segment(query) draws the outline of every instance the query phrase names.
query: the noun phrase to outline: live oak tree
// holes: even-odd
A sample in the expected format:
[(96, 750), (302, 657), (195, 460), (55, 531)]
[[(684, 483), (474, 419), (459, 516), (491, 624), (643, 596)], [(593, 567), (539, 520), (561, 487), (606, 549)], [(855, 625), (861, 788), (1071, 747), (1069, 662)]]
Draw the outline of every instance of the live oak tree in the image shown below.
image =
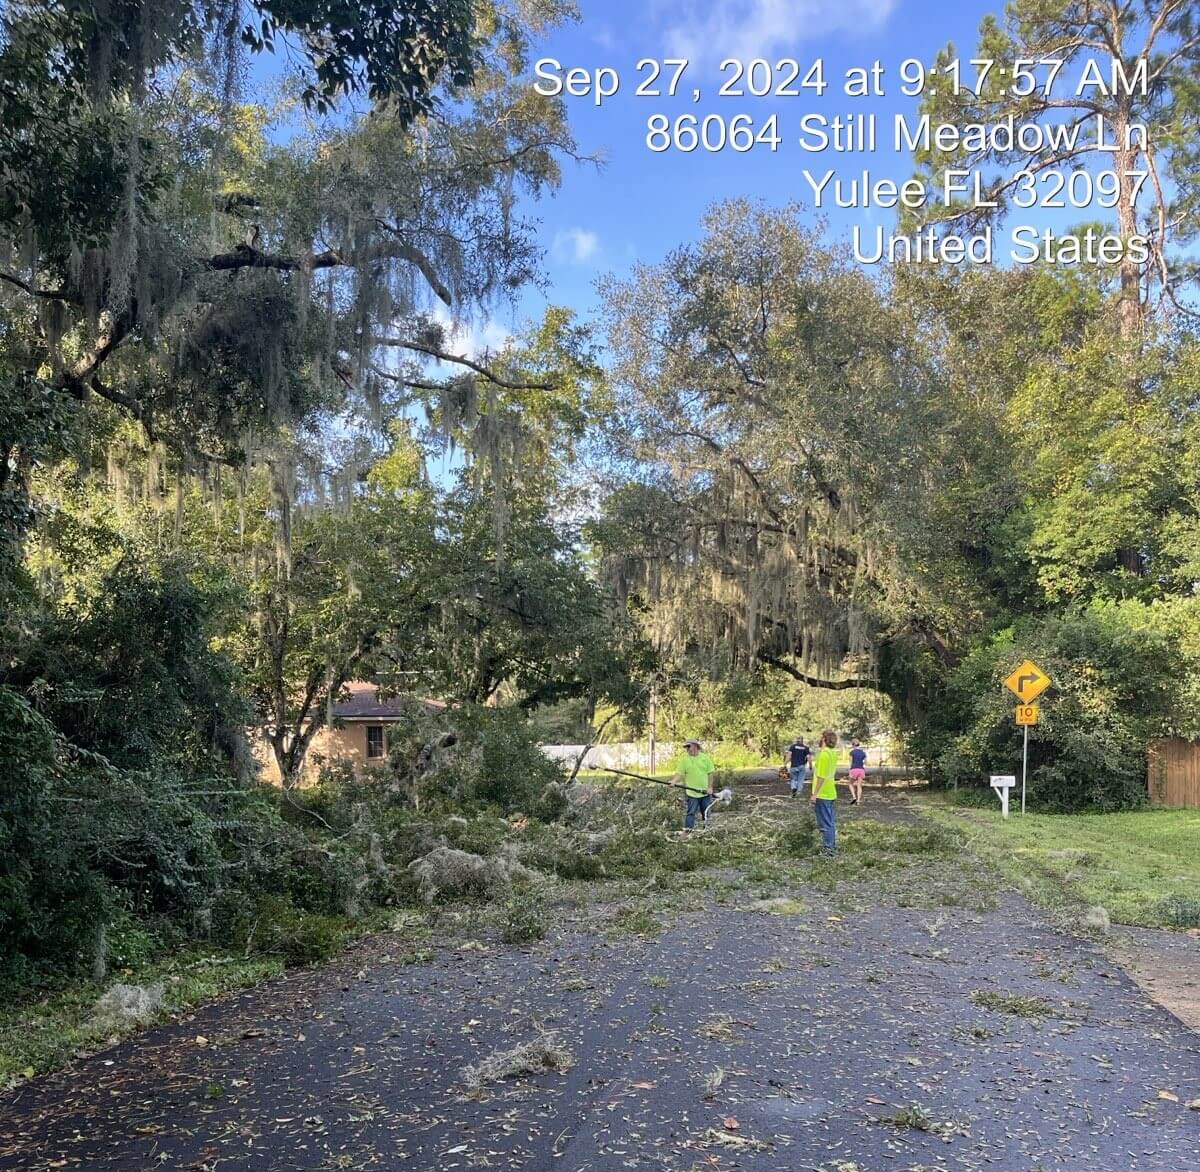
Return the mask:
[(500, 697), (528, 712), (568, 700), (582, 700), (591, 711), (600, 703), (626, 708), (639, 706), (645, 697), (643, 682), (653, 663), (647, 646), (629, 620), (621, 604), (580, 559), (577, 526), (555, 518), (570, 501), (567, 493), (548, 498), (535, 489), (513, 493), (506, 507), (507, 521), (502, 533), (496, 533), (490, 493), (479, 495), (464, 485), (446, 499), (442, 519), (444, 534), (427, 568), (439, 599), (429, 641), (430, 684), (435, 694), (477, 705)]
[[(68, 454), (96, 469), (115, 496), (157, 505), (178, 545), (196, 492), (235, 515), (239, 548), (253, 567), (246, 586), (258, 601), (262, 654), (244, 660), (273, 670), (256, 689), (277, 755), (289, 777), (347, 672), (362, 665), (362, 639), (327, 647), (320, 671), (292, 664), (306, 598), (336, 596), (351, 553), (313, 535), (314, 526), (353, 534), (363, 479), (386, 449), (389, 420), (422, 405), (489, 467), (515, 459), (513, 409), (502, 410), (496, 391), (555, 397), (558, 375), (548, 373), (572, 328), (564, 318), (546, 326), (536, 374), (504, 373), (452, 341), (450, 327), (538, 277), (539, 254), (530, 227), (514, 210), (516, 191), (535, 193), (558, 180), (558, 158), (573, 151), (560, 106), (519, 84), (529, 34), (570, 11), (552, 0), (512, 7), (462, 0), (410, 0), (330, 9), (310, 4), (123, 4), (90, 9), (32, 3), (8, 6), (0, 62), (0, 132), (3, 313), (4, 439), (0, 496), (7, 568), (12, 569), (33, 516), (28, 493), (36, 468)], [(300, 68), (277, 102), (253, 73), (255, 93), (245, 93), (244, 60), (271, 48), (276, 38), (299, 50)], [(319, 570), (292, 554), (295, 537), (323, 544)]]
[(380, 648), (403, 648), (403, 660), (385, 665), (406, 685), (416, 678), (426, 644), (434, 583), (426, 572), (435, 546), (436, 506), (432, 492), (421, 480), (419, 453), (401, 439), (396, 450), (369, 474), (366, 483), (341, 504), (294, 505), (285, 572), (275, 554), (273, 525), (269, 519), (233, 537), (230, 501), (224, 506), (224, 565), (237, 584), (229, 634), (219, 644), (238, 662), (264, 738), (286, 787), (297, 783), (314, 737), (331, 722), (332, 710), (350, 681), (380, 674)]
[(493, 476), (480, 483), (469, 466), (450, 490), (429, 482), (419, 445), (401, 434), (346, 503), (298, 501), (291, 522), (288, 573), (280, 573), (266, 501), (271, 487), (261, 475), (250, 488), (259, 501), (242, 502), (226, 491), (213, 528), (213, 508), (194, 491), (184, 529), (191, 549), (212, 560), (216, 576), (230, 583), (230, 603), (216, 644), (242, 667), (243, 681), (258, 713), (260, 728), (286, 786), (298, 782), (314, 738), (328, 723), (350, 680), (372, 677), (395, 694), (438, 696), (453, 705), (480, 705), (500, 699), (527, 712), (568, 699), (632, 706), (639, 700), (638, 681), (648, 667), (647, 650), (616, 601), (582, 562), (574, 527), (552, 517), (569, 499), (536, 456), (526, 450), (519, 467), (504, 472), (527, 483), (504, 486), (503, 525), (498, 525)]
[[(580, 506), (567, 479), (577, 444), (597, 404), (598, 377), (585, 332), (560, 310), (551, 310), (541, 324), (490, 357), (486, 381), (438, 383), (434, 371), (418, 376), (388, 369), (410, 408), (429, 387), (448, 388), (426, 405), (428, 422), (396, 421), (379, 435), (368, 427), (336, 444), (343, 467), (364, 469), (359, 478), (329, 492), (319, 476), (279, 485), (291, 466), (269, 462), (238, 476), (194, 481), (182, 498), (145, 508), (169, 520), (159, 540), (190, 549), (230, 598), (217, 644), (241, 666), (264, 739), (287, 785), (298, 782), (311, 745), (352, 679), (370, 676), (395, 692), (435, 695), (457, 704), (480, 705), (499, 696), (527, 711), (568, 698), (621, 703), (635, 697), (639, 645), (622, 612), (582, 562), (574, 525), (564, 519)], [(463, 462), (451, 490), (430, 473), (429, 464), (452, 450)], [(141, 485), (124, 481), (114, 486), (118, 499), (141, 496)]]
[[(392, 353), (457, 362), (474, 378), (488, 380), (487, 366), (446, 350), (444, 325), (535, 277), (538, 259), (528, 227), (513, 211), (514, 190), (538, 191), (557, 180), (557, 157), (572, 150), (559, 105), (518, 85), (528, 33), (562, 14), (553, 0), (508, 11), (489, 3), (413, 1), (398, 5), (362, 4), (334, 10), (302, 4), (124, 4), (95, 9), (34, 3), (8, 6), (0, 62), (0, 160), (5, 178), (0, 203), (6, 396), (25, 401), (23, 429), (5, 437), (5, 523), (10, 542), (18, 536), (27, 471), (49, 432), (65, 433), (64, 405), (100, 398), (140, 424), (150, 445), (164, 445), (172, 472), (268, 463), (279, 469), (278, 484), (323, 477), (332, 491), (354, 475), (317, 455), (311, 437), (332, 419), (349, 414), (381, 422), (397, 368)], [(268, 113), (269, 93), (241, 94), (239, 51), (259, 52), (277, 36), (298, 38), (303, 48), (298, 87), (312, 114), (286, 101)], [(359, 94), (373, 101), (369, 113), (357, 115), (345, 104)], [(469, 101), (446, 102), (469, 85)], [(336, 103), (346, 117), (322, 119)]]
[[(498, 481), (516, 481), (525, 447), (504, 394), (552, 405), (567, 387), (575, 326), (558, 316), (526, 356), (476, 354), (454, 340), (455, 328), (539, 278), (540, 252), (517, 199), (550, 188), (573, 149), (560, 106), (520, 85), (529, 37), (570, 11), (555, 0), (402, 0), (398, 3), (206, 2), (63, 4), (34, 0), (4, 6), (0, 54), (0, 722), (4, 754), (28, 754), (19, 802), (0, 792), (0, 832), (22, 860), (0, 872), (0, 952), (74, 961), (88, 934), (121, 907), (185, 917), (208, 910), (216, 889), (280, 867), (289, 833), (244, 783), (244, 726), (260, 723), (290, 780), (345, 680), (376, 665), (402, 678), (401, 651), (430, 679), (430, 628), (444, 584), (413, 570), (433, 559), (439, 505), (393, 425), (421, 408)], [(54, 888), (48, 870), (66, 857), (83, 878)], [(285, 48), (287, 68), (274, 80), (262, 54)]]
[[(726, 662), (771, 664), (812, 685), (833, 689), (876, 686), (881, 652), (912, 639), (942, 655), (978, 605), (933, 589), (935, 575), (926, 569), (955, 558), (959, 527), (940, 505), (958, 468), (984, 438), (964, 430), (954, 387), (941, 378), (910, 318), (889, 306), (884, 290), (822, 246), (792, 208), (775, 211), (733, 201), (709, 212), (701, 240), (605, 289), (616, 406), (610, 429), (615, 472), (604, 510), (590, 530), (619, 589), (641, 600), (652, 639), (666, 654), (720, 652)], [(929, 527), (929, 517), (948, 517), (949, 525)]]

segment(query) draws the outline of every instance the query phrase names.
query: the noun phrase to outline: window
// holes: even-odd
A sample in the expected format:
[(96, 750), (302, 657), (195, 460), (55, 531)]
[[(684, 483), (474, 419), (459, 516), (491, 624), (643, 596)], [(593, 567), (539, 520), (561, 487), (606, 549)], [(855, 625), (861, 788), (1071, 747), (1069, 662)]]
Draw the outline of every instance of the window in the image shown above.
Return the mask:
[(384, 755), (384, 728), (380, 725), (370, 725), (366, 727), (367, 749), (366, 755), (368, 759), (381, 759)]

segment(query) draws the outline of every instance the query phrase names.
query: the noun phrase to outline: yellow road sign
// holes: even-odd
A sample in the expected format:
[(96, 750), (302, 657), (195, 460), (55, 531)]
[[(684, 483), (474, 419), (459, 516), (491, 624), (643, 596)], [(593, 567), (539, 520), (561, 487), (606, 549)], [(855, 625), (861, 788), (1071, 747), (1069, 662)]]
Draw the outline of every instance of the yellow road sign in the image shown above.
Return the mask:
[(1004, 682), (1006, 687), (1017, 696), (1023, 705), (1028, 705), (1050, 686), (1051, 680), (1049, 676), (1030, 660), (1026, 660), (1010, 674)]
[(1016, 707), (1015, 714), (1016, 724), (1019, 726), (1032, 726), (1038, 723), (1040, 715), (1040, 710), (1038, 705), (1034, 704), (1022, 705)]

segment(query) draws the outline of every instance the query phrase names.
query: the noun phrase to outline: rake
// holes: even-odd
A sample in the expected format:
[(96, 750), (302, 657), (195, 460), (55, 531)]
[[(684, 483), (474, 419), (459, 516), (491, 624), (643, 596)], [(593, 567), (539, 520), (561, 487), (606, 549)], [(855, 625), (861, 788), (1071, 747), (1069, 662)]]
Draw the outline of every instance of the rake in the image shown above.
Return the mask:
[[(703, 796), (691, 794), (686, 786), (673, 782), (611, 767), (605, 767), (603, 771), (672, 788), (680, 789), (691, 796)], [(732, 803), (733, 793), (729, 787), (725, 787), (714, 796), (715, 800), (726, 805)]]

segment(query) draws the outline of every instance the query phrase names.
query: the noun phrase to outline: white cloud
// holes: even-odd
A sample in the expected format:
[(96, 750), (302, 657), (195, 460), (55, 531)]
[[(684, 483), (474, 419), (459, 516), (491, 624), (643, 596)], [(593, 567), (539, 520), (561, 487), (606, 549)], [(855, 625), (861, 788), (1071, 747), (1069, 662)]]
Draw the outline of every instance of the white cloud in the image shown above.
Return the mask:
[(600, 243), (598, 234), (579, 227), (573, 227), (556, 233), (551, 248), (552, 255), (557, 261), (575, 264), (586, 264), (597, 257), (599, 253)]
[(695, 61), (710, 61), (732, 57), (745, 61), (781, 50), (793, 49), (799, 43), (830, 34), (873, 32), (883, 25), (897, 5), (897, 0), (714, 0), (683, 0), (671, 8), (678, 14), (669, 19), (666, 34), (671, 53)]
[(448, 351), (478, 360), (489, 354), (494, 354), (504, 349), (512, 340), (513, 334), (496, 319), (489, 317), (480, 322), (455, 320), (449, 309), (439, 303), (435, 308), (432, 315), (445, 331), (445, 344)]

